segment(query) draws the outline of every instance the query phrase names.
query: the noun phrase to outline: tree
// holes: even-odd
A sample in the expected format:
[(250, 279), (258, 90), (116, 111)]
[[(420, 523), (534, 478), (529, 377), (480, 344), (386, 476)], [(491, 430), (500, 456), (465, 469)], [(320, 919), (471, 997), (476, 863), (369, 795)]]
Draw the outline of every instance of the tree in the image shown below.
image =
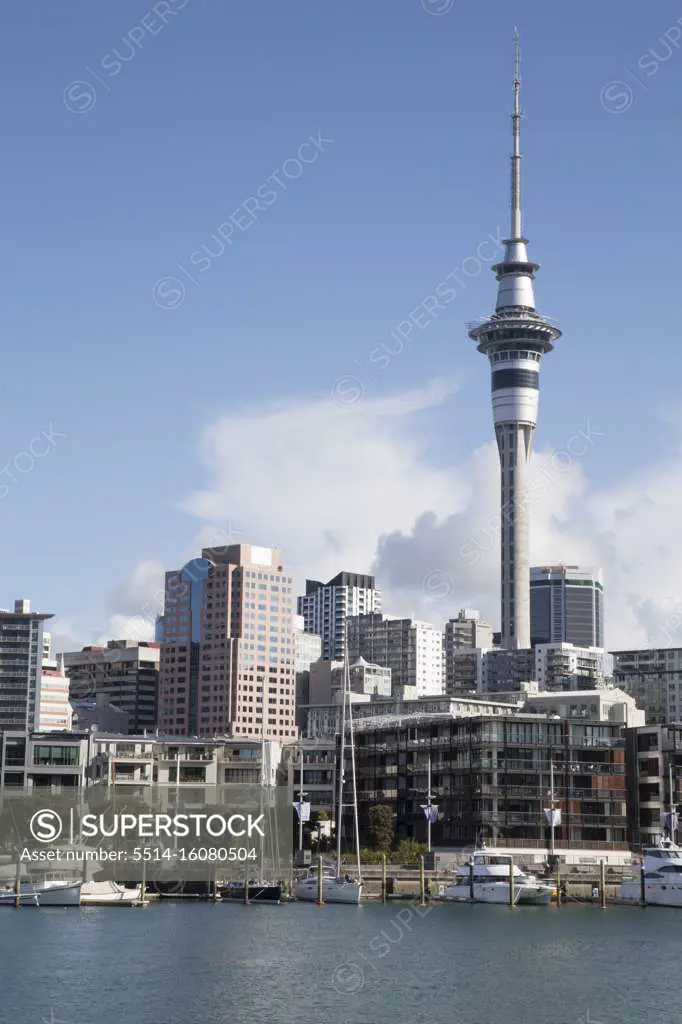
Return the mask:
[(394, 828), (393, 815), (390, 807), (386, 805), (374, 805), (369, 812), (369, 834), (370, 844), (373, 849), (383, 852), (389, 851), (393, 843), (394, 837)]
[(393, 862), (403, 865), (409, 865), (417, 863), (419, 859), (425, 852), (425, 846), (413, 839), (402, 839), (399, 843), (391, 858)]

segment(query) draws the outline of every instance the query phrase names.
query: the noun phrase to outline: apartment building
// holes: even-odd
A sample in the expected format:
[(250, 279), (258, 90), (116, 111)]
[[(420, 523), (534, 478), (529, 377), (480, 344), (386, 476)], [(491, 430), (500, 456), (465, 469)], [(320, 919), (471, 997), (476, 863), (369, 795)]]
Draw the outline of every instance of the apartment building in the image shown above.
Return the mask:
[(426, 841), (426, 823), (422, 806), (425, 801), (430, 761), (433, 791), (439, 819), (432, 827), (433, 847), (462, 848), (484, 838), (546, 858), (549, 838), (545, 814), (550, 784), (550, 761), (554, 764), (555, 801), (563, 816), (555, 836), (558, 856), (572, 860), (596, 850), (606, 859), (627, 857), (627, 823), (624, 728), (621, 724), (592, 720), (572, 721), (505, 708), (496, 715), (459, 716), (454, 710), (417, 711), (397, 718), (369, 714), (356, 720), (355, 735), (359, 812), (364, 844), (369, 839), (366, 832), (370, 809), (377, 804), (387, 805), (395, 815), (397, 836)]
[(593, 647), (581, 647), (568, 643), (542, 643), (535, 647), (535, 677), (541, 690), (578, 690), (600, 686), (604, 679), (604, 649)]
[(305, 631), (320, 636), (322, 640), (322, 657), (327, 660), (343, 659), (345, 651), (346, 620), (350, 616), (379, 612), (381, 607), (381, 597), (373, 576), (346, 572), (340, 572), (326, 584), (315, 580), (306, 580), (306, 594), (297, 598), (297, 612), (303, 617)]
[(347, 617), (347, 629), (349, 658), (354, 661), (361, 657), (374, 665), (390, 668), (393, 688), (413, 687), (416, 696), (438, 695), (443, 693), (443, 634), (431, 624), (410, 619), (387, 616), (375, 613)]

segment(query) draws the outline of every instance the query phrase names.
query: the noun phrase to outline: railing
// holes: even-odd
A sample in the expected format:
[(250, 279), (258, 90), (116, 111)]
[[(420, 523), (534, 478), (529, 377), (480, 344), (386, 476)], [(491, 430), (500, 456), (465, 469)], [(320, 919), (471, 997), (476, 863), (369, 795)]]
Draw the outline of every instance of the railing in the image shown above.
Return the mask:
[(153, 753), (151, 752), (141, 754), (127, 753), (109, 753), (108, 756), (109, 760), (114, 761), (124, 760), (125, 761), (134, 761), (143, 762), (152, 761), (154, 757)]
[[(557, 838), (555, 844), (558, 849), (583, 850), (629, 851), (629, 845), (625, 842), (599, 842), (564, 840)], [(505, 836), (500, 839), (499, 848), (510, 847), (514, 848), (527, 847), (533, 849), (548, 850), (548, 843), (543, 840), (508, 838)], [(491, 849), (495, 848), (493, 841), (488, 840), (487, 844)]]

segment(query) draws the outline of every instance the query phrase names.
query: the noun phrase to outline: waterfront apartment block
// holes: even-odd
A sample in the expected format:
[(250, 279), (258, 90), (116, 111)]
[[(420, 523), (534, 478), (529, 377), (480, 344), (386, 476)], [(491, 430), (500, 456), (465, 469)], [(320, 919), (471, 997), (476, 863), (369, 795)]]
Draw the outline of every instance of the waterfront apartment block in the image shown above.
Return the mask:
[(545, 816), (550, 785), (550, 762), (554, 763), (555, 805), (562, 813), (562, 823), (556, 830), (556, 846), (626, 851), (627, 823), (624, 731), (622, 725), (610, 722), (559, 720), (549, 716), (515, 712), (501, 706), (499, 714), (462, 718), (451, 710), (421, 711), (395, 718), (367, 715), (356, 720), (356, 755), (360, 822), (366, 844), (370, 807), (385, 803), (395, 816), (398, 836), (426, 840), (425, 804), (429, 759), (438, 820), (432, 827), (433, 847), (462, 847), (485, 837), (501, 845), (548, 851), (549, 834)]
[[(292, 617), (292, 579), (285, 572), (279, 550), (243, 544), (203, 550), (200, 562), (206, 576), (189, 586), (180, 573), (167, 580), (167, 600), (162, 621), (163, 650), (159, 697), (159, 727), (166, 732), (182, 733), (192, 730), (198, 736), (259, 737), (285, 742), (296, 738), (295, 711), (295, 662)], [(198, 646), (195, 641), (197, 620), (200, 624)], [(196, 673), (191, 670), (194, 658), (198, 666)]]
[(24, 730), (8, 730), (0, 733), (0, 804), (4, 795), (45, 793), (46, 799), (84, 787), (88, 763), (89, 737), (82, 734), (28, 732)]
[(54, 616), (48, 613), (30, 612), (30, 601), (22, 599), (14, 602), (14, 611), (0, 610), (0, 731), (6, 729), (37, 729), (40, 723), (40, 704), (39, 699), (45, 643), (44, 636), (44, 621)]
[(298, 801), (301, 793), (301, 760), (303, 780), (303, 801), (311, 803), (311, 813), (325, 811), (331, 821), (335, 821), (336, 815), (337, 781), (337, 741), (333, 733), (329, 736), (312, 739), (303, 739), (298, 743), (284, 748), (282, 760), (282, 773), (293, 794), (293, 799)]
[(108, 642), (106, 646), (88, 646), (77, 652), (70, 652), (63, 655), (65, 671), (70, 680), (70, 697), (76, 701), (91, 700), (102, 697), (125, 712), (129, 718), (129, 727), (132, 732), (142, 732), (146, 729), (155, 730), (157, 722), (157, 694), (159, 682), (160, 648), (158, 643), (149, 641), (115, 640)]
[(97, 734), (92, 737), (90, 776), (93, 785), (113, 785), (130, 787), (131, 794), (154, 784), (173, 791), (177, 788), (197, 790), (192, 796), (210, 803), (212, 787), (239, 784), (258, 786), (262, 782), (274, 786), (282, 753), (281, 745), (275, 741), (204, 739), (180, 737), (118, 736)]
[(313, 580), (306, 580), (306, 594), (297, 598), (297, 610), (304, 620), (306, 632), (318, 635), (322, 638), (322, 657), (328, 660), (343, 659), (345, 651), (345, 623), (349, 616), (381, 612), (381, 597), (373, 576), (346, 572), (340, 572), (326, 584)]
[(347, 629), (349, 658), (354, 661), (361, 657), (374, 665), (390, 668), (393, 688), (414, 688), (415, 696), (439, 695), (443, 693), (443, 633), (429, 623), (372, 613), (362, 615), (348, 616)]
[[(682, 803), (682, 724), (672, 725), (649, 725), (628, 730), (627, 739), (629, 838), (632, 848), (637, 849), (643, 845), (656, 845), (662, 837), (671, 837), (667, 815), (673, 809), (679, 814)], [(680, 832), (676, 828), (671, 835), (676, 842), (680, 842)]]
[(638, 706), (645, 711), (647, 724), (664, 724), (682, 721), (682, 648), (643, 649), (612, 651), (614, 683), (634, 696)]
[(551, 565), (530, 568), (530, 593), (531, 645), (553, 643), (568, 643), (587, 648), (603, 648), (603, 586), (601, 569), (562, 565)]

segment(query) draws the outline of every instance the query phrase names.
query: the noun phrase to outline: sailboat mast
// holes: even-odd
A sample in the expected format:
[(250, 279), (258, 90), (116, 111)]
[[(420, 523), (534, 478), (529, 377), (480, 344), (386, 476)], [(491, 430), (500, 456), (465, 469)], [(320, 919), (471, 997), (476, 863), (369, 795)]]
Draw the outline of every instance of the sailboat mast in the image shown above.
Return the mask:
[(345, 675), (345, 667), (347, 660), (347, 642), (344, 654), (344, 678), (342, 700), (342, 711), (340, 737), (339, 777), (337, 807), (337, 864), (336, 869), (338, 878), (341, 874), (342, 825), (343, 817), (343, 798), (345, 755), (345, 737), (347, 706), (346, 701), (347, 697)]
[(675, 842), (675, 806), (673, 781), (672, 754), (669, 760), (668, 768), (670, 801), (669, 816), (670, 825), (669, 830), (671, 842)]
[(352, 784), (355, 846), (358, 881), (361, 882), (361, 865), (359, 835), (358, 809), (356, 775), (354, 733), (353, 727), (352, 706), (350, 687), (350, 675), (348, 654), (346, 650), (345, 669), (345, 676), (344, 685), (347, 689), (349, 730), (351, 759)]

